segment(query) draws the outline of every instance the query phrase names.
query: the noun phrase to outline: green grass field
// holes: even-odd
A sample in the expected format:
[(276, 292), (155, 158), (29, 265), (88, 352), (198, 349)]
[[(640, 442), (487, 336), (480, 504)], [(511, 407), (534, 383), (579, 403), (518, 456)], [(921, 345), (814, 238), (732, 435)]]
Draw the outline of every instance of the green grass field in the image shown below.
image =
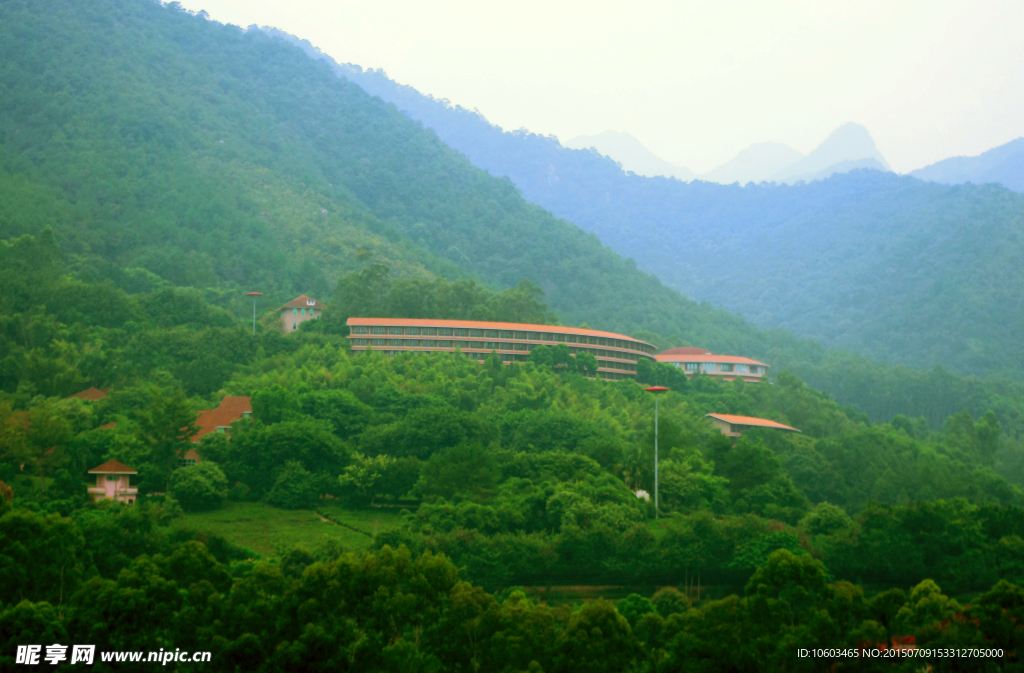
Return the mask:
[(313, 550), (327, 541), (334, 541), (350, 552), (365, 549), (373, 543), (373, 534), (395, 527), (402, 522), (397, 512), (374, 510), (348, 510), (336, 505), (329, 505), (322, 510), (331, 518), (343, 522), (346, 526), (323, 520), (316, 512), (307, 510), (287, 510), (275, 508), (263, 503), (226, 502), (222, 509), (208, 512), (189, 513), (171, 523), (174, 528), (191, 529), (220, 536), (233, 543), (267, 556), (276, 556), (280, 551), (300, 546)]
[(334, 504), (331, 500), (318, 506), (318, 510), (326, 516), (336, 521), (374, 536), (378, 533), (389, 530), (401, 524), (400, 509), (388, 508), (350, 509), (346, 508), (340, 504)]

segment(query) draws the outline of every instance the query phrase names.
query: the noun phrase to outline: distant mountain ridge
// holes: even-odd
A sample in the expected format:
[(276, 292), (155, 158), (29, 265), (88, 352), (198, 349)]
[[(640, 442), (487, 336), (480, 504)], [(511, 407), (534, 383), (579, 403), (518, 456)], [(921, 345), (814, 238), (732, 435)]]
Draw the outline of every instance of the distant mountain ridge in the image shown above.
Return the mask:
[(861, 125), (849, 121), (835, 130), (817, 147), (805, 157), (774, 174), (768, 181), (788, 183), (824, 179), (836, 173), (842, 173), (861, 168), (890, 171), (889, 165), (877, 148), (867, 129)]
[(674, 178), (687, 182), (695, 178), (696, 174), (687, 168), (674, 165), (660, 158), (629, 133), (616, 131), (607, 131), (593, 136), (578, 136), (562, 143), (566, 148), (583, 150), (593, 148), (603, 155), (607, 156), (621, 164), (623, 169), (647, 177), (665, 176)]
[(724, 184), (738, 183), (743, 184), (750, 182), (758, 183), (769, 180), (775, 175), (804, 158), (803, 154), (785, 144), (770, 142), (761, 142), (753, 145), (742, 151), (731, 160), (709, 172), (700, 176), (702, 180)]
[(792, 184), (799, 181), (809, 182), (826, 178), (836, 173), (843, 173), (862, 168), (890, 171), (890, 166), (878, 149), (866, 127), (849, 121), (835, 130), (817, 147), (806, 156), (784, 144), (767, 142), (755, 144), (744, 150), (731, 160), (709, 172), (699, 175), (664, 161), (629, 133), (609, 131), (593, 136), (579, 136), (561, 144), (567, 148), (576, 149), (592, 148), (622, 165), (623, 169), (647, 177), (674, 177), (685, 182), (695, 179), (723, 184), (773, 182)]
[(950, 185), (970, 182), (975, 184), (998, 183), (1014, 191), (1024, 193), (1024, 138), (1019, 138), (973, 157), (952, 157), (913, 171), (908, 174), (920, 179)]
[[(1012, 242), (1017, 230), (1024, 229), (1024, 200), (1005, 190), (986, 188), (949, 188), (877, 170), (888, 166), (879, 154), (849, 161), (851, 172), (800, 185), (730, 186), (624, 174), (617, 163), (596, 153), (565, 148), (555, 139), (519, 131), (508, 133), (490, 124), (479, 113), (433, 99), (388, 79), (382, 72), (334, 64), (335, 70), (434, 130), (441, 139), (493, 174), (510, 178), (526, 198), (598, 235), (602, 242), (687, 295), (738, 311), (762, 327), (779, 327), (820, 342), (915, 367), (946, 366), (965, 373), (1024, 372), (1024, 347), (1014, 335), (1024, 329), (1024, 305), (1001, 298), (1005, 288), (1024, 284), (1024, 246)], [(844, 125), (789, 171), (790, 180), (828, 172), (845, 150), (873, 154), (877, 151), (864, 127)], [(995, 246), (979, 246), (980, 240), (1003, 242)], [(326, 58), (306, 43), (309, 54)]]

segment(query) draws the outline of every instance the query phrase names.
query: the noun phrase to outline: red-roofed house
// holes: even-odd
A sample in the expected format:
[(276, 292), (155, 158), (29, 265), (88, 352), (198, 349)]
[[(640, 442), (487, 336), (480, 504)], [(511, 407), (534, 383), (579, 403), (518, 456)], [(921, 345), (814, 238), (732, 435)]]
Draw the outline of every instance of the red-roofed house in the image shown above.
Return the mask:
[(137, 489), (129, 486), (130, 475), (138, 474), (135, 470), (115, 460), (111, 460), (87, 472), (97, 475), (96, 487), (88, 488), (88, 493), (92, 496), (94, 501), (109, 499), (133, 505), (137, 496)]
[[(199, 443), (204, 436), (213, 432), (224, 432), (229, 431), (232, 423), (243, 418), (249, 418), (252, 412), (251, 398), (247, 396), (228, 396), (223, 398), (217, 408), (199, 412), (197, 423), (199, 430), (192, 438), (192, 443)], [(179, 465), (186, 466), (202, 462), (196, 449), (191, 449), (179, 459)]]
[(744, 431), (752, 427), (761, 427), (794, 432), (802, 432), (797, 429), (771, 420), (753, 417), (724, 414), (709, 413), (705, 416), (711, 419), (712, 423), (726, 436), (735, 437), (741, 436)]
[(672, 365), (683, 370), (688, 377), (701, 373), (713, 376), (722, 376), (724, 380), (729, 381), (739, 377), (748, 382), (757, 382), (762, 380), (769, 365), (746, 357), (718, 355), (702, 348), (692, 347), (677, 347), (655, 354), (657, 361)]
[(318, 301), (305, 295), (301, 295), (280, 308), (281, 324), (282, 332), (286, 334), (295, 331), (302, 322), (320, 318), (325, 305)]
[(75, 394), (69, 395), (67, 399), (77, 398), (89, 401), (97, 401), (109, 397), (105, 391), (92, 387), (88, 388)]

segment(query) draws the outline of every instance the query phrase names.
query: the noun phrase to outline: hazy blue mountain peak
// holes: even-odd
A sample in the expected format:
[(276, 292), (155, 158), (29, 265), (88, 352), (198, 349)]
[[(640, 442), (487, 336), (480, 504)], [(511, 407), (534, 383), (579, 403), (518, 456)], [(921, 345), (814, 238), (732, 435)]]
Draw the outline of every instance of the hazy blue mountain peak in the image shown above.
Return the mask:
[(891, 170), (888, 163), (877, 148), (869, 132), (864, 126), (850, 121), (835, 130), (817, 147), (805, 157), (772, 176), (772, 181), (792, 183), (799, 181), (809, 181), (825, 178), (837, 172), (843, 172), (857, 168), (874, 168), (887, 171)]
[(773, 175), (796, 163), (804, 157), (802, 153), (782, 143), (768, 142), (755, 143), (738, 154), (734, 158), (711, 171), (700, 176), (701, 180), (724, 184), (758, 182), (766, 181)]
[(672, 177), (685, 181), (692, 180), (696, 175), (689, 169), (674, 165), (658, 156), (648, 148), (638, 139), (627, 132), (608, 130), (596, 135), (581, 135), (564, 142), (563, 146), (573, 149), (585, 149), (592, 148), (616, 161), (627, 171), (631, 171), (638, 175), (649, 177), (661, 176)]

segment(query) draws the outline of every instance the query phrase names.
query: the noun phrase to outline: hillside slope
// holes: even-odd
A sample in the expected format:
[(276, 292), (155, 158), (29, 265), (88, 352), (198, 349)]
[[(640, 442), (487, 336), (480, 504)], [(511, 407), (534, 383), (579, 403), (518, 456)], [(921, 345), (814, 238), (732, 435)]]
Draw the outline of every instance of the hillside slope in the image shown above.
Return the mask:
[(913, 171), (909, 175), (925, 180), (945, 184), (962, 184), (968, 182), (976, 184), (997, 183), (1017, 192), (1024, 192), (1024, 138), (1020, 138), (972, 157), (952, 157)]
[[(598, 235), (602, 242), (687, 295), (739, 313), (761, 327), (779, 327), (831, 347), (849, 348), (873, 357), (924, 369), (938, 364), (971, 375), (1024, 373), (1024, 351), (1014, 335), (1024, 329), (1024, 304), (1007, 294), (1024, 282), (1024, 248), (1017, 237), (1024, 217), (1024, 197), (990, 186), (945, 187), (875, 170), (859, 170), (807, 184), (732, 186), (627, 175), (605, 156), (562, 147), (556, 140), (522, 132), (504, 133), (477, 113), (428, 97), (388, 79), (382, 72), (335, 64), (336, 71), (435, 130), (443, 140), (495, 175), (509, 176), (528, 199)], [(887, 168), (862, 126), (846, 125), (835, 141), (875, 153), (860, 162), (869, 167)], [(829, 153), (824, 150), (804, 168), (829, 171)], [(320, 56), (306, 43), (307, 52)]]
[(694, 172), (684, 167), (674, 165), (662, 159), (629, 133), (609, 130), (599, 134), (590, 136), (583, 135), (575, 137), (563, 142), (564, 146), (573, 149), (593, 149), (621, 164), (623, 170), (649, 177), (659, 176), (672, 177), (684, 181), (690, 181), (696, 177)]
[(505, 288), (530, 277), (547, 291), (550, 304), (569, 318), (627, 331), (650, 329), (669, 336), (695, 330), (694, 338), (730, 333), (741, 322), (688, 302), (604, 247), (592, 236), (525, 201), (508, 181), (493, 178), (389, 105), (336, 76), (298, 50), (255, 31), (243, 31), (144, 0), (106, 0), (85, 6), (58, 1), (44, 13), (34, 2), (9, 2), (0, 7), (0, 79), (3, 83), (3, 133), (0, 140), (1, 237), (11, 237), (53, 223), (60, 242), (88, 269), (108, 264), (145, 268), (173, 282), (199, 286), (230, 283), (285, 292), (323, 291), (344, 271), (381, 260), (408, 274), (471, 275)]
[[(268, 288), (277, 294), (324, 289), (343, 272), (381, 260), (405, 274), (469, 275), (497, 287), (511, 287), (527, 277), (546, 289), (548, 302), (567, 319), (625, 332), (652, 331), (671, 343), (692, 341), (774, 357), (782, 346), (767, 344), (758, 331), (735, 316), (689, 301), (600, 244), (597, 238), (527, 202), (509, 181), (488, 175), (402, 113), (292, 47), (255, 30), (245, 31), (146, 0), (104, 0), (84, 6), (68, 1), (47, 6), (17, 0), (0, 5), (0, 80), (4, 102), (0, 142), (0, 238), (35, 232), (50, 223), (82, 274), (103, 278), (111, 267), (141, 267), (177, 284)], [(787, 349), (799, 351), (799, 342), (783, 337)], [(807, 360), (819, 357), (812, 347)]]
[[(933, 424), (966, 406), (979, 415), (992, 406), (1011, 423), (1021, 391), (945, 374), (887, 368), (774, 331), (763, 331), (726, 312), (688, 300), (601, 245), (597, 238), (527, 202), (509, 180), (489, 176), (422, 126), (291, 46), (257, 31), (224, 26), (148, 0), (102, 0), (84, 5), (67, 0), (46, 4), (12, 0), (0, 7), (0, 238), (35, 232), (50, 223), (79, 277), (90, 280), (137, 278), (118, 269), (140, 267), (174, 283), (209, 288), (237, 297), (237, 310), (249, 310), (238, 289), (260, 289), (279, 299), (298, 291), (328, 291), (340, 273), (382, 260), (402, 275), (474, 276), (494, 287), (512, 287), (526, 277), (546, 289), (548, 304), (566, 319), (651, 338), (663, 345), (699, 344), (721, 352), (740, 352), (792, 370), (812, 385), (883, 420), (897, 413), (926, 416)], [(553, 181), (546, 189), (569, 202), (582, 196), (579, 180)], [(607, 178), (619, 181), (618, 166), (592, 153), (572, 152), (584, 165), (608, 167)], [(527, 135), (528, 144), (568, 153), (554, 141)], [(671, 181), (636, 178), (635, 185), (668, 185)]]

